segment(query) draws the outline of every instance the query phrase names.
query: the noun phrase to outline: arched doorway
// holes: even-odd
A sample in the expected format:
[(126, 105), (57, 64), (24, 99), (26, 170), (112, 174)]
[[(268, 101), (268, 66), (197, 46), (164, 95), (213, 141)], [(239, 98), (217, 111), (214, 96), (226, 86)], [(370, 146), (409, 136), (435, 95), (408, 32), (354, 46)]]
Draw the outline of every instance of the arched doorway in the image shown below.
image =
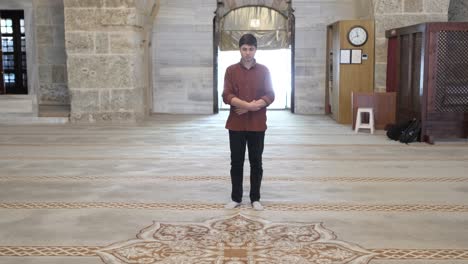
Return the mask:
[(292, 10), (286, 14), (270, 7), (249, 5), (234, 8), (220, 15), (218, 5), (217, 15), (214, 20), (214, 41), (213, 45), (214, 55), (214, 102), (213, 109), (215, 113), (222, 109), (230, 108), (222, 102), (221, 96), (224, 84), (224, 74), (227, 67), (235, 63), (239, 62), (240, 56), (238, 46), (238, 41), (241, 36), (246, 33), (252, 33), (257, 37), (258, 43), (258, 47), (256, 58), (258, 62), (267, 66), (271, 72), (273, 84), (276, 96), (275, 102), (269, 107), (275, 109), (294, 109), (294, 18), (292, 14)]

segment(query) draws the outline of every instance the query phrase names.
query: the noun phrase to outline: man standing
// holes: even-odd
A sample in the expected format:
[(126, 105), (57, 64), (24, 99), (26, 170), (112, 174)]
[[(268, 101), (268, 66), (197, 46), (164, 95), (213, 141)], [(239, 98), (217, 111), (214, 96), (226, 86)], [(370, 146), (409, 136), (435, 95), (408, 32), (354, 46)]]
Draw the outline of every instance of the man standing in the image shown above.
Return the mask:
[(262, 156), (264, 145), (264, 137), (266, 129), (266, 107), (274, 101), (274, 92), (272, 87), (270, 74), (268, 68), (263, 65), (257, 63), (254, 58), (257, 48), (257, 39), (251, 34), (244, 34), (239, 41), (239, 45), (241, 56), (241, 61), (227, 68), (225, 75), (223, 96), (223, 101), (227, 104), (231, 105), (230, 113), (226, 123), (226, 127), (229, 131), (229, 135), (231, 156), (231, 168), (230, 172), (232, 186), (231, 199), (233, 200), (225, 205), (225, 209), (232, 209), (241, 205), (243, 192), (243, 170), (246, 146), (248, 147), (250, 167), (250, 199), (252, 206), (255, 210), (263, 210), (263, 206), (260, 202), (260, 188), (263, 174), (262, 161)]

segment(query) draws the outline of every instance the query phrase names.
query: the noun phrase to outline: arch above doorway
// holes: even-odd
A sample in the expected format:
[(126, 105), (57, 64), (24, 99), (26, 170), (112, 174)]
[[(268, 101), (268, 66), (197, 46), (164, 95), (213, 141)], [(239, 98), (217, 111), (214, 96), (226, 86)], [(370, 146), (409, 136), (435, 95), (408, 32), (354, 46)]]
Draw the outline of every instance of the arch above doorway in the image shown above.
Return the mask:
[(241, 0), (243, 1), (237, 0), (217, 0), (217, 8), (215, 13), (218, 18), (222, 18), (228, 13), (233, 10), (241, 7), (254, 6), (261, 6), (270, 8), (275, 10), (281, 13), (288, 18), (292, 11), (292, 5), (291, 0)]
[(235, 9), (228, 13), (221, 19), (219, 28), (220, 38), (219, 47), (221, 51), (232, 50), (238, 50), (238, 42), (241, 36), (246, 33), (251, 33), (255, 35), (258, 41), (258, 49), (274, 49), (289, 48), (290, 42), (290, 36), (288, 28), (288, 19), (280, 13), (270, 8), (259, 6), (250, 6), (248, 7), (242, 7)]
[[(292, 6), (292, 0), (217, 0), (217, 8), (215, 12), (216, 15), (214, 19), (214, 40), (215, 44), (220, 43), (221, 39), (220, 33), (226, 25), (231, 26), (239, 26), (236, 19), (240, 19), (246, 16), (252, 15), (252, 11), (257, 13), (255, 15), (261, 18), (263, 16), (270, 20), (269, 29), (273, 27), (277, 28), (280, 27), (284, 30), (289, 43), (292, 44), (293, 40), (292, 36), (294, 31), (294, 25), (295, 21)], [(248, 25), (244, 28), (254, 31), (260, 30)], [(255, 9), (250, 12), (244, 12), (246, 7), (251, 7)], [(283, 16), (287, 20), (276, 19), (276, 18)], [(283, 23), (285, 24), (280, 26), (277, 21), (281, 21), (279, 23)], [(233, 20), (226, 24), (226, 20)]]

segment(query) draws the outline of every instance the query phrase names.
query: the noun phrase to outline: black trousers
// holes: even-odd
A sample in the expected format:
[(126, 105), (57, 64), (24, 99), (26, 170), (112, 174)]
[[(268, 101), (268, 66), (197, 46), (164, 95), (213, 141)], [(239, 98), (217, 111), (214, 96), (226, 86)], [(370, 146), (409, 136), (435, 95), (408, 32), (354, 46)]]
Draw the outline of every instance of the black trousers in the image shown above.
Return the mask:
[(260, 190), (263, 173), (262, 162), (262, 157), (264, 146), (264, 138), (265, 132), (239, 131), (235, 131), (229, 130), (229, 134), (231, 155), (231, 169), (230, 171), (232, 187), (231, 199), (236, 202), (240, 203), (242, 201), (243, 189), (243, 174), (245, 155), (246, 145), (248, 148), (250, 167), (250, 198), (251, 202), (260, 201)]

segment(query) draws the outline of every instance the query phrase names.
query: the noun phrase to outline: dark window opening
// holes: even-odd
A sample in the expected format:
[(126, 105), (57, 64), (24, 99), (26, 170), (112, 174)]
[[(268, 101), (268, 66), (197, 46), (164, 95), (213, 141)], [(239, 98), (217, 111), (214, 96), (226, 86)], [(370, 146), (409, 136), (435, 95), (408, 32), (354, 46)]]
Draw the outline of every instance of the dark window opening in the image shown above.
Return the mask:
[(0, 94), (27, 94), (28, 92), (27, 84), (26, 49), (25, 23), (24, 18), (24, 11), (20, 10), (0, 10), (0, 36), (1, 40), (0, 61), (1, 78), (0, 87)]

